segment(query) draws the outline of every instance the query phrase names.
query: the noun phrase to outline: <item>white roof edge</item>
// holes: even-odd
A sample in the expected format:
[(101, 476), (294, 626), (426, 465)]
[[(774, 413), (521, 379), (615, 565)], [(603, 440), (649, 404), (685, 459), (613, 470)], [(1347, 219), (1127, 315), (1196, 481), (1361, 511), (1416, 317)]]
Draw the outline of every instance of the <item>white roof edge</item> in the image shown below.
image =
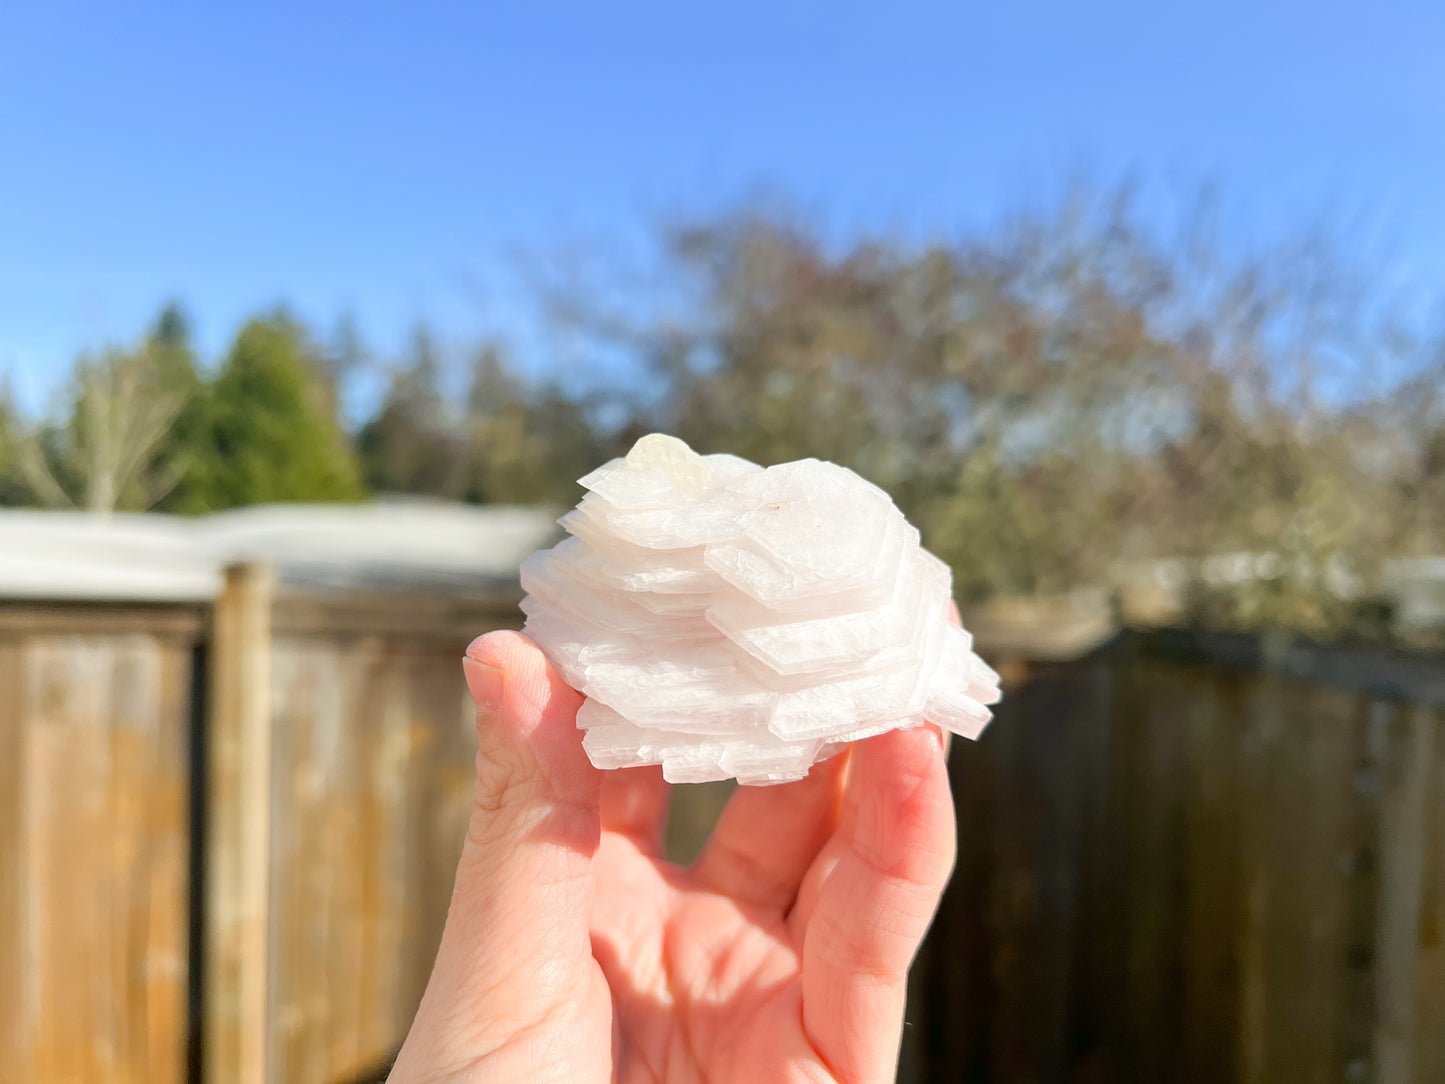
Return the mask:
[(554, 510), (512, 506), (472, 506), (422, 501), (382, 501), (358, 505), (268, 505), (193, 518), (150, 514), (126, 514), (98, 517), (85, 513), (0, 509), (0, 600), (80, 600), (190, 603), (211, 601), (219, 591), (226, 565), (251, 561), (272, 563), (283, 581), (318, 587), (446, 593), (506, 590), (516, 586), (519, 563), (558, 536)]

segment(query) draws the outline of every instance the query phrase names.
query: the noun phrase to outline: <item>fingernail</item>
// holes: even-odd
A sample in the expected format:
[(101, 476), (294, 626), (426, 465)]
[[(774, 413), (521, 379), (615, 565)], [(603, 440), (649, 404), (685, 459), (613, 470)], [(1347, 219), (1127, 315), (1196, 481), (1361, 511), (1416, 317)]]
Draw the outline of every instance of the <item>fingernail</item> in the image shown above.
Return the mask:
[(463, 665), (467, 686), (479, 712), (495, 712), (500, 708), (502, 700), (503, 682), (503, 672), (497, 668), (482, 662), (468, 655), (464, 657)]

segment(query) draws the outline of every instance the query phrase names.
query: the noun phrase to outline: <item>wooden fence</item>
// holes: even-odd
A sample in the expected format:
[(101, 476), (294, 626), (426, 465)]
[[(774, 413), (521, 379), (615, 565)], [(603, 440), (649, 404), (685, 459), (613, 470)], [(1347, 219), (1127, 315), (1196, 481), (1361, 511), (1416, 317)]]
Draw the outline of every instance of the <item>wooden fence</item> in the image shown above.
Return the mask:
[(331, 1084), (371, 1073), (393, 1053), (410, 1022), (431, 965), (465, 828), (474, 764), (473, 717), (459, 667), (465, 644), (479, 632), (518, 623), (515, 592), (458, 599), (410, 595), (304, 592), (277, 586), (264, 568), (234, 568), (215, 607), (0, 606), (0, 1082), (158, 1084), (203, 1079), (210, 1084)]
[(189, 759), (193, 663), (203, 615), (190, 608), (103, 609), (12, 607), (0, 609), (0, 1082), (183, 1080), (188, 1032)]
[(958, 744), (951, 765), (959, 808), (960, 856), (956, 874), (914, 976), (910, 1073), (927, 1081), (1445, 1082), (1445, 663), (1242, 638), (1157, 633), (1127, 637), (1081, 662), (1041, 667), (1005, 704), (983, 742)]
[[(337, 1084), (377, 1072), (403, 1035), (428, 972), (446, 907), (470, 794), (473, 722), (457, 663), (471, 635), (517, 621), (513, 595), (461, 599), (296, 592), (251, 567), (233, 571), (215, 607), (0, 606), (0, 1081)], [(1078, 662), (1034, 665), (981, 743), (956, 743), (952, 765), (961, 821), (959, 868), (914, 975), (902, 1078), (929, 1081), (1445, 1081), (1445, 664), (1297, 646), (1158, 633), (1128, 636)], [(681, 787), (670, 844), (680, 854), (695, 848), (723, 790)]]

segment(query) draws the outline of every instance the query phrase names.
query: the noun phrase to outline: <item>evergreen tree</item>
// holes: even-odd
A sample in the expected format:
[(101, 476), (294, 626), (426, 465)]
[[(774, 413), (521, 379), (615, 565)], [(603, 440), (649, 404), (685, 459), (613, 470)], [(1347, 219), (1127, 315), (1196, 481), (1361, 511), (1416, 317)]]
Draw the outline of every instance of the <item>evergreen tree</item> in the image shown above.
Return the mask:
[(21, 476), (17, 453), (17, 442), (19, 426), (14, 409), (7, 394), (0, 388), (0, 506), (10, 506), (28, 503), (29, 494)]
[(167, 481), (167, 491), (159, 498), (158, 507), (169, 511), (183, 503), (189, 480), (203, 456), (206, 434), (207, 388), (199, 370), (191, 338), (190, 322), (181, 306), (172, 300), (164, 307), (149, 332), (146, 345), (156, 370), (156, 383), (165, 393), (179, 398), (179, 406), (165, 437), (152, 460), (151, 469), (157, 477)]
[(205, 396), (203, 436), (176, 507), (194, 512), (274, 501), (347, 501), (364, 495), (356, 459), (332, 410), (318, 359), (310, 349), (300, 327), (282, 312), (266, 318), (252, 320), (240, 331), (222, 368)]
[(465, 485), (465, 460), (441, 387), (442, 367), (439, 349), (430, 333), (422, 326), (414, 332), (409, 360), (393, 374), (386, 397), (377, 416), (364, 425), (358, 436), (358, 448), (367, 484), (377, 491), (459, 498)]
[(347, 312), (336, 321), (320, 359), (329, 410), (344, 423), (347, 416), (348, 404), (346, 398), (357, 377), (369, 367), (371, 358), (354, 314)]
[(467, 499), (486, 503), (567, 504), (577, 501), (581, 491), (574, 481), (607, 458), (594, 426), (589, 421), (585, 404), (553, 384), (532, 390), (509, 369), (499, 349), (490, 345), (479, 351), (474, 361), (471, 386), (467, 397), (469, 434)]

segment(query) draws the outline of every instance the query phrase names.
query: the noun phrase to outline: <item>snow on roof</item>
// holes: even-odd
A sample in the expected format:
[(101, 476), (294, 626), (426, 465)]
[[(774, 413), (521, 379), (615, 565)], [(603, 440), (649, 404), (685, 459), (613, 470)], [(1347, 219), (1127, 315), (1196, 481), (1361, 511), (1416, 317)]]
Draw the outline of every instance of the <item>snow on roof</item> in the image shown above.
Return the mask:
[(284, 583), (318, 587), (452, 591), (515, 589), (519, 564), (536, 549), (550, 544), (558, 535), (554, 510), (504, 506), (472, 506), (416, 500), (383, 500), (361, 505), (265, 505), (196, 518), (149, 514), (122, 514), (100, 517), (88, 513), (0, 509), (0, 598), (128, 601), (203, 602), (216, 597), (226, 565), (246, 561), (271, 562)]

